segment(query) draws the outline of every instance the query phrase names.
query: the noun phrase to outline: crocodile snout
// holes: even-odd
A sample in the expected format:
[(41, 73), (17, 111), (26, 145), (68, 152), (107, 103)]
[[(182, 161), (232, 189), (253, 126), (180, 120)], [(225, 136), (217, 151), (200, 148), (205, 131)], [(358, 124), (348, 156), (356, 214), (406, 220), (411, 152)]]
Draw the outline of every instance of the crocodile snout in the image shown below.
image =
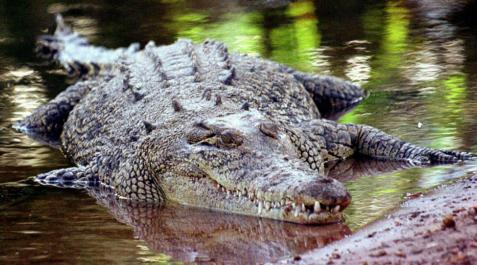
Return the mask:
[(342, 183), (334, 179), (320, 176), (314, 181), (305, 185), (300, 186), (300, 188), (297, 192), (298, 196), (305, 204), (310, 204), (315, 202), (313, 201), (319, 200), (321, 204), (331, 206), (335, 206), (340, 205), (341, 209), (347, 207), (351, 200), (351, 196), (347, 190)]

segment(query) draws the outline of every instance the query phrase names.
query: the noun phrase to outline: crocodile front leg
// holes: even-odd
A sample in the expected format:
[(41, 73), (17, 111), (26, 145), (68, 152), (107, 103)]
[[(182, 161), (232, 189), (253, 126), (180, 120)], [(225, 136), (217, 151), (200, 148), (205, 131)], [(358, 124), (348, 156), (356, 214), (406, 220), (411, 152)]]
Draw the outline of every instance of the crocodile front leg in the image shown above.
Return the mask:
[(364, 125), (344, 124), (339, 124), (333, 121), (325, 120), (314, 120), (302, 124), (301, 127), (303, 131), (315, 145), (320, 146), (321, 154), (324, 162), (335, 160), (344, 159), (353, 155), (359, 154), (379, 159), (408, 161), (421, 164), (450, 163), (471, 159), (473, 155), (463, 152), (438, 150), (424, 147), (420, 147), (406, 142), (372, 127)]
[(372, 157), (396, 160), (408, 160), (417, 162), (422, 164), (449, 163), (457, 162), (463, 160), (467, 160), (472, 159), (473, 155), (463, 152), (440, 150), (417, 146), (406, 142), (385, 133), (375, 128), (364, 125), (346, 125), (349, 129), (350, 135), (352, 135), (355, 148), (359, 153)]

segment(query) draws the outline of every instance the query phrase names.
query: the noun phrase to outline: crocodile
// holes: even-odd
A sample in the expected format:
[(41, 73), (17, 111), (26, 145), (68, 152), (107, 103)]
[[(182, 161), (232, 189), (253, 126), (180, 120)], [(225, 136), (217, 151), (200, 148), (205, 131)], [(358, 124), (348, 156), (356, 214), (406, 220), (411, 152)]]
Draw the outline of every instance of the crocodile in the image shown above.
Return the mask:
[(343, 219), (342, 211), (350, 204), (351, 196), (342, 183), (324, 174), (324, 166), (327, 162), (341, 160), (358, 155), (387, 160), (407, 161), (416, 164), (450, 163), (470, 159), (473, 155), (463, 152), (437, 150), (413, 145), (367, 125), (341, 124), (326, 118), (347, 111), (365, 99), (369, 93), (358, 86), (339, 78), (305, 73), (266, 59), (230, 52), (222, 42), (208, 39), (198, 45), (187, 39), (179, 39), (174, 44), (158, 46), (152, 40), (142, 48), (137, 43), (125, 48), (111, 49), (95, 46), (65, 23), (59, 14), (54, 34), (39, 37), (37, 48), (39, 54), (62, 65), (69, 74), (78, 76), (77, 81), (56, 97), (13, 126), (17, 129), (32, 136), (44, 136), (58, 141), (61, 151), (76, 165), (37, 175), (36, 180), (43, 184), (72, 187), (105, 186), (111, 188), (119, 199), (155, 204), (160, 204), (166, 201), (227, 212), (308, 224), (320, 224), (337, 222)]

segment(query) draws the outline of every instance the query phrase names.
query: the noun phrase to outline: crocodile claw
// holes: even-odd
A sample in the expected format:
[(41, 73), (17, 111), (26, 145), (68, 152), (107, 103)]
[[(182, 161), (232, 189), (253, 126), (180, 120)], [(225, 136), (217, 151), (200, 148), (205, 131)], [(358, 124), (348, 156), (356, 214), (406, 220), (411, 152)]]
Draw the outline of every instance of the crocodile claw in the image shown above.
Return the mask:
[(424, 152), (413, 159), (413, 160), (417, 160), (420, 164), (424, 165), (429, 164), (455, 163), (469, 160), (473, 160), (477, 158), (476, 156), (470, 153), (464, 152), (460, 152), (444, 150), (439, 150), (429, 149)]

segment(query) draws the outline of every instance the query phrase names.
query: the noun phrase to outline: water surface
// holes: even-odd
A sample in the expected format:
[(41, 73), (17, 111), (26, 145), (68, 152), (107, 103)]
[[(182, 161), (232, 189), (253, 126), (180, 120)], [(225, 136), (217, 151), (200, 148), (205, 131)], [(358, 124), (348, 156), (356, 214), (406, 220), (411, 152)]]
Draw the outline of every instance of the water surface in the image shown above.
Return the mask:
[(350, 170), (354, 164), (345, 164), (335, 168), (335, 174), (344, 180), (354, 199), (347, 211), (345, 224), (317, 228), (170, 206), (158, 209), (135, 205), (125, 205), (102, 198), (95, 199), (83, 191), (39, 187), (23, 180), (39, 173), (71, 165), (60, 153), (10, 129), (12, 122), (22, 118), (66, 88), (70, 82), (58, 67), (38, 60), (33, 53), (35, 38), (53, 27), (53, 13), (61, 12), (74, 27), (94, 43), (110, 47), (126, 46), (131, 42), (169, 44), (178, 38), (189, 38), (198, 42), (208, 38), (220, 39), (233, 51), (266, 57), (305, 71), (335, 75), (362, 85), (372, 94), (365, 102), (341, 118), (341, 122), (369, 124), (408, 141), (424, 146), (477, 152), (477, 41), (473, 21), (464, 14), (453, 16), (447, 14), (448, 9), (421, 9), (410, 1), (365, 1), (361, 0), (325, 1), (299, 1), (288, 5), (256, 4), (251, 1), (65, 1), (16, 1), (0, 0), (0, 262), (7, 264), (49, 263), (82, 264), (127, 263), (166, 263), (178, 261), (225, 261), (246, 263), (271, 259), (284, 255), (293, 255), (331, 242), (381, 217), (399, 204), (405, 194), (425, 190), (458, 178), (477, 168), (475, 164), (406, 169), (393, 172), (385, 172), (398, 166), (379, 163), (358, 167), (366, 175), (355, 179)]

